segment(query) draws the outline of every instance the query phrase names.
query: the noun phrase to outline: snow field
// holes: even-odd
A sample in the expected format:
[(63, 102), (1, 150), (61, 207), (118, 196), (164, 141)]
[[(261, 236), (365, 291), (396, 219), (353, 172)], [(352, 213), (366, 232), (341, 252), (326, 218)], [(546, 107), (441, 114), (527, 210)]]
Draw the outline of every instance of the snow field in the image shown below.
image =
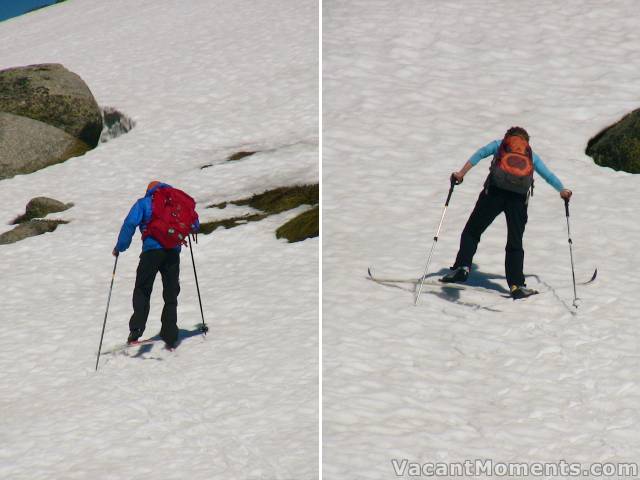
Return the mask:
[[(106, 479), (317, 478), (318, 398), (318, 239), (291, 245), (275, 239), (275, 229), (303, 210), (297, 209), (227, 231), (200, 236), (194, 253), (209, 335), (186, 337), (175, 352), (167, 352), (158, 344), (102, 357), (97, 375), (94, 366), (114, 259), (110, 254), (123, 219), (150, 180), (161, 180), (187, 191), (195, 198), (203, 221), (215, 218), (219, 211), (204, 206), (291, 184), (318, 182), (317, 5), (313, 2), (241, 2), (218, 4), (197, 0), (187, 6), (169, 1), (142, 2), (75, 0), (2, 23), (0, 27), (0, 68), (44, 62), (59, 62), (84, 78), (100, 105), (114, 106), (137, 122), (134, 130), (80, 157), (27, 176), (0, 181), (4, 232), (29, 199), (42, 194), (76, 204), (71, 210), (50, 217), (72, 220), (57, 231), (0, 248), (1, 303), (6, 335), (0, 341), (0, 409), (0, 477), (16, 479)], [(140, 241), (137, 233), (130, 249), (119, 257), (103, 348), (115, 347), (126, 340)], [(182, 251), (178, 324), (187, 336), (201, 320), (189, 251)], [(158, 333), (162, 306), (161, 282), (157, 278), (145, 337)], [(263, 152), (239, 162), (222, 163), (230, 153), (247, 148)]]
[[(635, 293), (638, 289), (638, 262), (633, 239), (640, 233), (631, 219), (638, 207), (636, 176), (597, 167), (583, 152), (588, 139), (638, 105), (635, 52), (640, 41), (632, 2), (544, 2), (513, 4), (500, 0), (485, 2), (356, 1), (324, 3), (323, 280), (324, 478), (392, 478), (392, 459), (426, 462), (460, 462), (481, 457), (502, 461), (634, 461), (638, 447), (637, 414), (632, 406), (639, 400)], [(599, 272), (597, 283), (577, 289), (582, 301), (576, 315), (571, 306), (573, 295), (564, 207), (556, 192), (538, 177), (525, 234), (525, 272), (529, 286), (550, 292), (521, 302), (474, 291), (447, 294), (429, 288), (414, 308), (411, 286), (385, 287), (365, 280), (369, 265), (382, 277), (416, 278), (422, 273), (447, 193), (449, 173), (460, 168), (476, 149), (497, 138), (512, 124), (527, 127), (533, 148), (574, 194), (571, 204), (571, 226), (577, 281), (587, 280), (597, 265)], [(454, 262), (462, 229), (485, 180), (490, 159), (473, 168), (454, 192), (432, 261), (431, 273), (440, 275)], [(505, 221), (500, 216), (482, 237), (471, 282), (504, 290)], [(517, 27), (505, 21), (506, 12), (518, 17)]]

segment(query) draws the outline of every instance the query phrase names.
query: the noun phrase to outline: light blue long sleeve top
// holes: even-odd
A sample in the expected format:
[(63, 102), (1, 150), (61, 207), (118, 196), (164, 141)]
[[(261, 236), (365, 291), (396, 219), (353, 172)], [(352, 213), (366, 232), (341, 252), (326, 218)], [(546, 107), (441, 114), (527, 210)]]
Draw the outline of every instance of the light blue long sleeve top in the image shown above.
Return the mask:
[[(534, 170), (550, 185), (559, 192), (563, 190), (564, 186), (558, 177), (549, 169), (535, 152), (532, 152)], [(495, 155), (498, 151), (503, 140), (495, 140), (479, 149), (469, 158), (469, 162), (474, 166), (484, 158)]]

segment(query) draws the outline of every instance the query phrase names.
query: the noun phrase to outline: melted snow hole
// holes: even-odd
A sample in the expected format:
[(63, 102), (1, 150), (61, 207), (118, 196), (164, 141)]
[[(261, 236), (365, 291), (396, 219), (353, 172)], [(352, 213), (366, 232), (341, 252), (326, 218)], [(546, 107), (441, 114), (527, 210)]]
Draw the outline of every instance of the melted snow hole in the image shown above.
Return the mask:
[(103, 129), (100, 138), (100, 143), (104, 143), (121, 135), (128, 133), (135, 125), (135, 121), (114, 108), (110, 107), (102, 107)]

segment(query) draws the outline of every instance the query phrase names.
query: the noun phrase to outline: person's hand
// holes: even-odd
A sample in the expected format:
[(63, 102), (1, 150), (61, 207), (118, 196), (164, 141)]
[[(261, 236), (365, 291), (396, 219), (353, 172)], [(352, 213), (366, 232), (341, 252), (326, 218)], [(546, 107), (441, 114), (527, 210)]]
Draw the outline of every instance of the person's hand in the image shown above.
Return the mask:
[(114, 257), (118, 257), (119, 256), (119, 252), (114, 248), (112, 252), (112, 254)]
[(455, 179), (456, 184), (461, 184), (463, 181), (464, 175), (465, 174), (460, 171), (458, 172), (453, 172), (452, 174), (452, 178)]
[(572, 191), (568, 189), (563, 189), (560, 193), (561, 198), (568, 201), (571, 197), (572, 195)]

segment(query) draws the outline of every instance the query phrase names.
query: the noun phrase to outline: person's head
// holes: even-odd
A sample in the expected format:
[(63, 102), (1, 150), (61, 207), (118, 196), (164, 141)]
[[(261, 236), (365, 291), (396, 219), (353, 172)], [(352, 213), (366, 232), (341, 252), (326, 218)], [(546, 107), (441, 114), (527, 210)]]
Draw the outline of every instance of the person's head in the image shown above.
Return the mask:
[(512, 126), (512, 127), (508, 129), (505, 135), (506, 136), (518, 136), (524, 139), (528, 142), (529, 142), (529, 135), (527, 131), (523, 128), (518, 126)]
[(146, 190), (147, 192), (152, 189), (156, 186), (162, 182), (156, 181), (155, 180), (151, 182), (148, 185)]

